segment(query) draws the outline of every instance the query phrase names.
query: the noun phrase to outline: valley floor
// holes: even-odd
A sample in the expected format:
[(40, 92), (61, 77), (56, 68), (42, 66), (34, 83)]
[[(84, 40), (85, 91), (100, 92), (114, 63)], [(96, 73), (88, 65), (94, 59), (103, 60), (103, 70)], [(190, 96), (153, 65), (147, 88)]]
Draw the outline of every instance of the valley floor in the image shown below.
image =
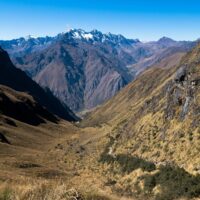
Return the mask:
[[(63, 121), (58, 124), (48, 123), (37, 126), (38, 127), (32, 126), (10, 119), (12, 121), (11, 125), (4, 123), (4, 118), (1, 118), (0, 133), (4, 133), (10, 144), (4, 143), (0, 143), (0, 200), (13, 199), (31, 199), (35, 200), (52, 199), (72, 199), (76, 196), (82, 199), (116, 199), (109, 190), (105, 189), (103, 186), (104, 177), (98, 173), (96, 158), (100, 152), (98, 144), (99, 139), (103, 136), (98, 128), (89, 128), (81, 129), (65, 121)], [(85, 147), (87, 144), (87, 150)]]
[[(154, 198), (148, 189), (154, 186), (156, 177), (159, 170), (155, 164), (148, 161), (127, 155), (120, 155), (112, 156), (112, 150), (109, 145), (110, 139), (111, 126), (107, 125), (91, 127), (80, 128), (78, 124), (71, 124), (63, 120), (57, 124), (47, 122), (38, 126), (32, 126), (10, 119), (13, 123), (4, 123), (4, 117), (0, 126), (0, 133), (4, 133), (10, 144), (0, 143), (0, 200), (22, 200), (70, 200), (74, 199), (89, 200), (107, 200), (150, 199), (162, 200), (166, 199), (193, 199), (176, 192), (183, 189), (181, 184), (178, 180), (176, 184), (172, 184), (176, 175), (183, 177), (183, 181), (188, 181), (189, 184), (200, 180), (179, 169), (167, 169), (167, 167), (160, 170), (160, 178), (168, 181), (169, 186), (163, 185), (160, 181), (160, 187), (163, 187), (169, 195), (164, 194)], [(136, 188), (132, 187), (138, 179), (144, 178), (147, 177), (143, 186), (144, 190), (139, 192)], [(175, 186), (175, 196), (169, 196), (174, 193), (169, 191)], [(158, 191), (153, 192), (159, 192), (159, 187), (155, 187)], [(165, 174), (165, 170), (168, 170), (167, 174)]]

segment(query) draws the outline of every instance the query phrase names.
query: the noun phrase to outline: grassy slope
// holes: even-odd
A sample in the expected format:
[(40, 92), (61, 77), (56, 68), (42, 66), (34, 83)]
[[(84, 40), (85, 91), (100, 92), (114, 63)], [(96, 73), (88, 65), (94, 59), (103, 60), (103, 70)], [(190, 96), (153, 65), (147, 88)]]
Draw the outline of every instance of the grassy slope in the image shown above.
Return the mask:
[[(107, 166), (106, 173), (108, 177), (112, 177), (112, 186), (113, 190), (121, 194), (136, 197), (158, 199), (190, 199), (200, 197), (199, 154), (199, 111), (199, 68), (200, 46), (184, 57), (179, 65), (175, 67), (165, 69), (155, 68), (148, 70), (144, 73), (136, 80), (120, 92), (113, 98), (88, 116), (86, 120), (82, 123), (82, 126), (102, 126), (106, 129), (110, 129), (109, 138), (110, 138), (104, 151), (101, 155), (101, 162)], [(176, 83), (174, 80), (175, 73), (179, 68), (186, 65), (187, 72), (185, 81)], [(186, 106), (188, 110), (183, 118), (184, 108)], [(187, 106), (186, 98), (189, 98), (189, 106)]]
[[(178, 106), (171, 104), (167, 89), (174, 87), (174, 74), (179, 66), (163, 69), (158, 66), (145, 72), (136, 80), (126, 87), (113, 98), (101, 107), (94, 111), (79, 125), (83, 128), (78, 128), (66, 122), (60, 122), (58, 126), (49, 122), (35, 126), (28, 125), (12, 119), (16, 123), (17, 128), (2, 121), (0, 132), (4, 133), (12, 145), (0, 144), (0, 167), (1, 171), (0, 176), (0, 189), (5, 191), (7, 179), (13, 191), (23, 199), (27, 195), (34, 194), (32, 199), (42, 200), (44, 196), (48, 199), (62, 199), (64, 194), (68, 193), (69, 188), (75, 188), (79, 191), (83, 191), (84, 199), (150, 199), (198, 199), (200, 179), (198, 173), (199, 153), (198, 148), (199, 144), (198, 131), (190, 126), (194, 120), (192, 110), (187, 115), (184, 121), (180, 121), (179, 116), (183, 105)], [(185, 57), (182, 62), (196, 66), (198, 55), (194, 56), (195, 51)], [(166, 108), (168, 104), (177, 111), (169, 119), (165, 119)], [(53, 186), (53, 193), (49, 191)], [(199, 96), (196, 90), (195, 97)]]
[[(79, 129), (72, 124), (65, 121), (60, 121), (59, 124), (55, 124), (47, 121), (47, 122), (38, 126), (32, 126), (4, 116), (1, 116), (0, 132), (4, 134), (11, 143), (11, 145), (2, 143), (0, 143), (0, 196), (9, 195), (13, 200), (19, 198), (19, 199), (30, 200), (56, 199), (60, 200), (63, 199), (71, 200), (71, 189), (74, 196), (77, 190), (79, 195), (83, 200), (91, 199), (89, 200), (95, 199), (104, 200), (109, 199), (118, 200), (119, 198), (113, 195), (109, 188), (105, 191), (102, 184), (104, 179), (98, 171), (98, 164), (97, 160), (100, 155), (100, 147), (98, 144), (98, 139), (104, 136), (97, 136), (106, 131), (92, 128)], [(5, 118), (13, 121), (17, 127), (17, 128), (5, 122)], [(5, 200), (6, 198), (1, 197)]]
[[(48, 112), (45, 108), (40, 106), (31, 96), (25, 93), (16, 91), (0, 84), (0, 199), (24, 199), (28, 200), (32, 199), (36, 200), (41, 199), (62, 199), (66, 192), (71, 194), (71, 189), (75, 188), (72, 195), (76, 195), (76, 190), (82, 191), (77, 195), (83, 195), (85, 200), (94, 198), (101, 199), (106, 199), (105, 193), (101, 194), (96, 193), (97, 186), (93, 184), (93, 179), (98, 180), (96, 176), (87, 177), (90, 184), (85, 185), (84, 175), (88, 171), (83, 166), (82, 158), (84, 150), (82, 146), (88, 143), (88, 139), (92, 138), (96, 139), (96, 132), (92, 129), (80, 130), (73, 124), (59, 119)], [(84, 172), (80, 182), (79, 171)]]

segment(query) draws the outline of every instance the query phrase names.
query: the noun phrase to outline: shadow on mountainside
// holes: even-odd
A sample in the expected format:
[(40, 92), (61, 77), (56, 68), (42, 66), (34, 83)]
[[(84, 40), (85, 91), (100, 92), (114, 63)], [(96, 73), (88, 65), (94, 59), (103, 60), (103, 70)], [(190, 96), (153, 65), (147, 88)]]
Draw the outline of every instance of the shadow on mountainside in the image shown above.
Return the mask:
[(156, 167), (153, 162), (146, 161), (140, 158), (131, 156), (129, 155), (123, 154), (119, 154), (115, 156), (102, 154), (100, 160), (100, 162), (111, 164), (118, 163), (120, 167), (120, 171), (123, 173), (130, 173), (135, 170), (140, 168), (144, 171), (146, 171), (150, 172), (155, 170), (156, 168)]
[(144, 188), (142, 192), (152, 194), (153, 190), (156, 186), (159, 187), (159, 193), (156, 194), (153, 199), (160, 200), (170, 200), (182, 198), (193, 199), (191, 198), (196, 198), (200, 197), (200, 175), (192, 175), (190, 174), (182, 168), (175, 166), (165, 165), (167, 166), (162, 166), (160, 167), (158, 172), (154, 174), (150, 175), (145, 175), (140, 177), (144, 182)]
[(0, 141), (1, 143), (10, 144), (10, 143), (6, 137), (1, 133), (0, 134)]
[[(38, 104), (32, 97), (23, 93), (17, 92), (9, 88), (0, 85), (0, 114), (2, 114), (10, 117), (20, 121), (31, 125), (35, 125), (35, 126), (46, 122), (46, 120), (50, 121), (54, 123), (58, 123), (58, 118), (56, 117), (48, 111), (43, 107)], [(11, 123), (13, 122), (8, 122)]]
[[(200, 175), (193, 175), (189, 173), (184, 169), (177, 166), (178, 165), (170, 164), (162, 165), (158, 167), (152, 162), (147, 161), (141, 158), (125, 154), (109, 155), (108, 146), (101, 155), (99, 162), (106, 163), (110, 165), (110, 172), (114, 174), (116, 170), (120, 169), (122, 177), (113, 185), (115, 185), (113, 189), (119, 193), (123, 196), (127, 196), (140, 197), (143, 199), (162, 200), (173, 200), (182, 198), (187, 199), (197, 198), (200, 197)], [(142, 169), (144, 175), (138, 175), (136, 182), (132, 182), (132, 175), (129, 176), (130, 173), (138, 169)], [(123, 182), (120, 188), (118, 188), (116, 183), (122, 178), (129, 177), (130, 181)], [(143, 187), (140, 186), (142, 182)]]

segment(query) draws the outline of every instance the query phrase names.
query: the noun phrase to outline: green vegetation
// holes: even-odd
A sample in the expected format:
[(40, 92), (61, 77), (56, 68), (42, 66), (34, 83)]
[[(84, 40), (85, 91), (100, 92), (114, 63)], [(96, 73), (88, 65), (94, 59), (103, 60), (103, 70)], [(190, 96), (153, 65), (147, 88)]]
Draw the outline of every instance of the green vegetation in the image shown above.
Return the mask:
[(152, 175), (145, 175), (140, 177), (144, 182), (144, 192), (149, 192), (147, 193), (153, 194), (153, 189), (157, 186), (161, 187), (160, 188), (160, 192), (159, 193), (155, 195), (155, 199), (160, 200), (168, 200), (177, 199), (181, 197), (186, 197), (190, 199), (196, 197), (200, 197), (200, 175), (195, 176), (190, 174), (183, 169), (184, 168), (180, 168), (177, 166), (172, 166), (168, 165), (166, 166), (161, 166), (158, 172)]
[(130, 155), (120, 154), (115, 156), (107, 155), (103, 154), (105, 155), (102, 155), (100, 161), (104, 163), (106, 162), (107, 163), (111, 165), (112, 165), (112, 169), (115, 165), (115, 164), (119, 164), (119, 166), (121, 173), (130, 173), (135, 170), (140, 168), (144, 171), (146, 171), (150, 172), (156, 169), (154, 163), (146, 161), (140, 158), (131, 156)]
[(13, 192), (10, 188), (6, 187), (3, 191), (0, 191), (0, 200), (13, 200)]

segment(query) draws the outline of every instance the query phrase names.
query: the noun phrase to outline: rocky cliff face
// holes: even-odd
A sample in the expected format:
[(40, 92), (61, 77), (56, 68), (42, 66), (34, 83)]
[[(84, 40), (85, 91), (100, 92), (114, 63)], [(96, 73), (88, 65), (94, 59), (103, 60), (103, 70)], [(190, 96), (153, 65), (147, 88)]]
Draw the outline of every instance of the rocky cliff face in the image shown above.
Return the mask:
[(167, 101), (166, 118), (169, 119), (173, 120), (172, 119), (176, 118), (182, 121), (184, 121), (188, 116), (189, 115), (195, 119), (194, 124), (191, 126), (198, 126), (199, 104), (200, 103), (199, 98), (200, 75), (199, 64), (199, 47), (195, 49), (183, 59), (180, 66), (176, 72), (175, 75), (174, 79), (168, 89), (168, 97)]

